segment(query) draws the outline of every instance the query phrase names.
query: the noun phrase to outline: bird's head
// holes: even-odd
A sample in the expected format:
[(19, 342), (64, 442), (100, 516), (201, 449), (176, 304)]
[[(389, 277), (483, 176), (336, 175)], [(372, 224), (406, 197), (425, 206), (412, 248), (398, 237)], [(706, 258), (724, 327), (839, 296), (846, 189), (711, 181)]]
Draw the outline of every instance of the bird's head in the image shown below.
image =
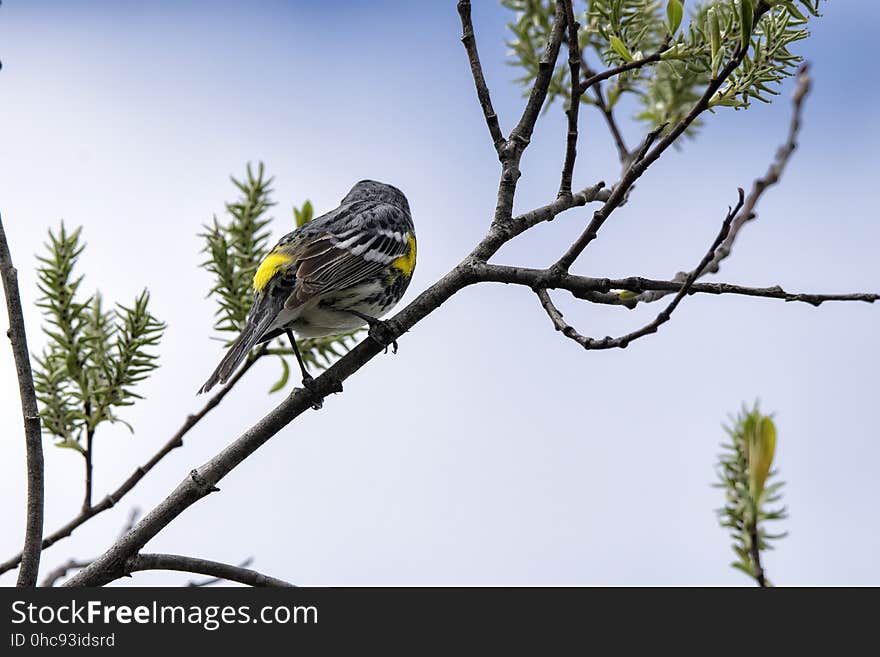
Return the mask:
[(410, 215), (410, 210), (408, 202), (404, 194), (397, 188), (391, 185), (371, 180), (361, 180), (355, 184), (342, 201), (342, 205), (356, 201), (363, 200), (378, 200), (400, 208)]

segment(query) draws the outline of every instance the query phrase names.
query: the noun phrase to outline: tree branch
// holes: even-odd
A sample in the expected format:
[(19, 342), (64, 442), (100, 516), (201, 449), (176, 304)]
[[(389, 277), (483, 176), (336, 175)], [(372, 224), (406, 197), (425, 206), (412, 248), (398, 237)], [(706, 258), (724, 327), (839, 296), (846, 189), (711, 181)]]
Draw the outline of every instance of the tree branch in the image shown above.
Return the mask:
[[(183, 437), (193, 428), (212, 410), (216, 407), (235, 385), (264, 354), (268, 348), (268, 343), (264, 343), (231, 379), (196, 413), (188, 416), (183, 424), (173, 436), (145, 463), (134, 470), (118, 488), (104, 497), (99, 503), (92, 506), (87, 510), (83, 510), (59, 529), (42, 539), (41, 549), (46, 549), (64, 538), (69, 537), (75, 529), (97, 515), (112, 508), (129, 492), (138, 484), (140, 480), (174, 449), (183, 446)], [(21, 562), (22, 554), (20, 553), (0, 564), (0, 575), (14, 568)]]
[(471, 4), (469, 0), (459, 0), (457, 7), (462, 26), (462, 35), (461, 40), (466, 50), (479, 101), (496, 151), (500, 156), (506, 141), (500, 128), (498, 117), (493, 108), (487, 84), (482, 69), (476, 44), (471, 16)]
[[(731, 254), (733, 246), (741, 228), (757, 216), (755, 209), (760, 199), (766, 190), (778, 182), (789, 160), (797, 148), (797, 139), (800, 129), (803, 104), (811, 88), (811, 79), (809, 75), (809, 66), (805, 62), (797, 73), (797, 84), (792, 97), (793, 107), (786, 142), (778, 148), (773, 161), (764, 175), (755, 180), (743, 207), (734, 220), (729, 235), (716, 251), (715, 255), (703, 274), (715, 273), (719, 271), (721, 262)], [(641, 294), (633, 301), (638, 302), (653, 302), (665, 296), (670, 292), (653, 291)], [(673, 280), (684, 280), (688, 273), (679, 272)]]
[(577, 153), (578, 131), (578, 116), (581, 96), (583, 91), (580, 85), (581, 52), (579, 42), (578, 32), (580, 25), (575, 21), (572, 4), (572, 0), (563, 0), (568, 34), (567, 44), (569, 55), (569, 63), (571, 86), (569, 107), (566, 111), (568, 122), (566, 150), (558, 196), (566, 196), (571, 195), (573, 170)]
[[(615, 118), (612, 110), (607, 105), (603, 92), (601, 82), (596, 82), (592, 87), (594, 102), (593, 104), (600, 110), (605, 120), (613, 139), (618, 152), (618, 157), (621, 165), (625, 167), (628, 163), (631, 157), (631, 152), (626, 144)], [(583, 74), (589, 78), (597, 74), (591, 69), (584, 58), (582, 52), (581, 63), (581, 67)]]
[[(53, 587), (57, 581), (63, 577), (71, 570), (80, 569), (89, 565), (95, 559), (85, 560), (79, 560), (72, 558), (53, 569), (47, 574), (41, 584), (42, 587)], [(119, 533), (118, 537), (122, 536), (132, 528), (139, 517), (140, 511), (137, 507), (133, 507), (129, 514), (129, 518)]]
[[(538, 71), (520, 120), (511, 132), (510, 136), (499, 153), (502, 169), (493, 221), (493, 229), (504, 230), (511, 221), (515, 191), (520, 175), (519, 164), (523, 153), (528, 145), (540, 111), (545, 101), (556, 63), (564, 31), (565, 19), (563, 0), (557, 0), (555, 18), (547, 45), (538, 65)], [(471, 256), (488, 258), (493, 252), (484, 240)], [(500, 247), (502, 240), (496, 248)]]
[[(611, 305), (634, 306), (634, 300), (623, 298), (611, 290), (623, 290), (637, 293), (650, 290), (677, 292), (684, 286), (684, 282), (675, 280), (658, 280), (635, 276), (617, 279), (588, 277), (566, 274), (560, 275), (549, 269), (524, 268), (500, 265), (478, 263), (473, 265), (472, 276), (479, 282), (491, 282), (520, 285), (531, 288), (562, 289), (570, 292), (577, 298)], [(767, 287), (751, 287), (727, 283), (693, 283), (689, 290), (690, 294), (702, 293), (714, 295), (729, 294), (783, 300), (789, 302), (803, 302), (815, 306), (831, 301), (875, 303), (880, 300), (880, 294), (872, 293), (824, 294), (788, 292), (778, 285)]]
[(618, 152), (618, 157), (621, 165), (625, 166), (631, 157), (631, 153), (627, 146), (614, 116), (613, 112), (607, 105), (601, 89), (598, 85), (594, 90), (595, 104), (602, 113), (613, 139)]
[[(342, 391), (342, 383), (383, 350), (385, 345), (368, 336), (314, 380), (309, 390), (298, 388), (259, 421), (204, 465), (192, 471), (173, 491), (127, 534), (115, 543), (99, 558), (68, 581), (66, 586), (92, 586), (105, 584), (126, 574), (126, 561), (173, 520), (193, 504), (212, 492), (218, 491), (216, 484), (267, 441), (300, 415), (331, 394)], [(467, 260), (420, 294), (406, 307), (384, 323), (387, 340), (395, 340), (461, 289), (473, 282)]]
[[(596, 236), (598, 231), (610, 215), (625, 199), (628, 191), (639, 177), (661, 156), (709, 105), (710, 100), (724, 82), (742, 62), (748, 51), (740, 45), (731, 59), (716, 77), (711, 80), (700, 98), (686, 115), (654, 145), (654, 141), (667, 126), (662, 126), (648, 135), (639, 153), (635, 156), (603, 207), (595, 212), (592, 220), (580, 236), (551, 268), (566, 273), (576, 259)], [(769, 6), (762, 2), (756, 7), (753, 25), (768, 10)]]
[(677, 294), (664, 310), (659, 313), (653, 321), (637, 330), (617, 338), (608, 337), (598, 340), (581, 335), (571, 326), (564, 322), (562, 314), (553, 304), (545, 288), (536, 290), (542, 305), (553, 323), (556, 329), (588, 350), (595, 349), (626, 348), (632, 341), (657, 332), (660, 326), (670, 320), (673, 313), (695, 281), (711, 260), (717, 248), (727, 236), (733, 219), (744, 203), (744, 192), (740, 187), (737, 205), (729, 209), (721, 228), (707, 253), (687, 278)]
[(179, 555), (167, 554), (139, 554), (127, 559), (126, 568), (129, 573), (133, 572), (151, 570), (170, 570), (201, 574), (248, 585), (254, 587), (295, 587), (290, 583), (246, 568), (209, 560)]
[(653, 53), (649, 55), (607, 70), (599, 73), (592, 73), (583, 83), (580, 87), (580, 94), (584, 93), (594, 85), (607, 79), (628, 71), (641, 68), (652, 63), (659, 62), (663, 53), (668, 47), (671, 39), (671, 35), (667, 35), (660, 47)]
[[(83, 455), (85, 463), (85, 489), (84, 498), (82, 506), (82, 513), (88, 513), (92, 505), (92, 480), (93, 464), (92, 460), (93, 452), (94, 429), (90, 427), (87, 430), (86, 448)], [(86, 401), (85, 417), (90, 417), (90, 406)]]
[(756, 582), (760, 588), (767, 588), (768, 584), (761, 561), (760, 553), (759, 532), (758, 533), (757, 518), (749, 528), (750, 544), (750, 554), (754, 571), (753, 576)]
[(557, 0), (557, 6), (553, 25), (545, 52), (538, 64), (538, 71), (525, 107), (519, 122), (511, 132), (508, 147), (512, 147), (516, 153), (521, 154), (530, 141), (540, 111), (543, 106), (553, 74), (564, 33), (566, 22), (564, 0)]
[[(517, 234), (512, 214), (515, 191), (520, 175), (519, 164), (523, 153), (527, 147), (540, 111), (545, 101), (560, 48), (566, 22), (563, 0), (557, 0), (555, 18), (547, 45), (539, 63), (537, 75), (521, 117), (499, 155), (502, 167), (501, 178), (499, 182), (495, 212), (489, 233), (477, 246), (466, 261), (481, 260), (485, 261), (495, 253), (512, 235)], [(569, 208), (573, 200), (568, 198)]]
[(89, 565), (93, 561), (89, 560), (78, 560), (74, 558), (70, 558), (69, 560), (61, 564), (47, 573), (40, 585), (42, 587), (52, 587), (71, 570), (75, 570), (83, 568)]
[(9, 328), (7, 335), (10, 339), (18, 380), (26, 443), (27, 498), (26, 526), (21, 569), (18, 574), (17, 587), (36, 586), (40, 561), (43, 524), (44, 488), (44, 471), (41, 435), (41, 426), (33, 380), (16, 270), (13, 264), (4, 228), (0, 217), (0, 276), (3, 282), (9, 320)]
[[(206, 587), (226, 580), (220, 577), (212, 577), (199, 581), (191, 580), (185, 585), (188, 587)], [(238, 568), (246, 568), (255, 560), (252, 556), (247, 558), (238, 564)]]

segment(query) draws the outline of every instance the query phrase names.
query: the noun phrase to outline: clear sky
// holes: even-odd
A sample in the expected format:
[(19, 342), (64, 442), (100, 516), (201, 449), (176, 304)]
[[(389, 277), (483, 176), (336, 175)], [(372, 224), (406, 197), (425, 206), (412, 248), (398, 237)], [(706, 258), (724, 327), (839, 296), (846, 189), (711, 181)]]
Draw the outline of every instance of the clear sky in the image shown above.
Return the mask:
[[(789, 535), (765, 561), (777, 584), (880, 584), (878, 385), (880, 307), (862, 304), (810, 306), (747, 298), (689, 297), (662, 331), (621, 351), (585, 352), (555, 332), (528, 289), (486, 285), (464, 291), (402, 338), (398, 355), (377, 358), (346, 383), (345, 392), (291, 424), (222, 482), (222, 491), (193, 506), (145, 548), (234, 562), (253, 556), (255, 568), (299, 584), (747, 584), (747, 578), (727, 566), (733, 555), (713, 512), (723, 501), (712, 484), (725, 416), (756, 397), (776, 418), (779, 434), (777, 462), (786, 486)], [(7, 0), (0, 12), (0, 207), (18, 268), (32, 350), (42, 347), (33, 267), (48, 227), (82, 225), (88, 246), (80, 265), (86, 290), (99, 287), (108, 300), (128, 302), (145, 286), (151, 290), (155, 313), (170, 325), (161, 349), (163, 365), (142, 389), (147, 399), (122, 415), (137, 429), (105, 428), (97, 436), (95, 486), (98, 499), (150, 456), (203, 401), (194, 394), (222, 353), (211, 337), (212, 311), (197, 232), (235, 193), (227, 178), (261, 159), (276, 178), (275, 237), (293, 227), (290, 206), (311, 199), (319, 213), (335, 207), (354, 181), (368, 177), (396, 184), (409, 196), (420, 242), (419, 262), (407, 301), (455, 265), (485, 232), (494, 204), (498, 167), (473, 90), (454, 2), (79, 2)], [(877, 211), (878, 89), (873, 53), (880, 6), (867, 0), (827, 2), (812, 39), (796, 48), (812, 62), (815, 88), (806, 108), (802, 141), (781, 185), (768, 192), (718, 279), (815, 293), (880, 290)], [(699, 138), (654, 165), (575, 267), (580, 274), (666, 277), (697, 264), (736, 193), (764, 171), (787, 128), (791, 82), (775, 105), (713, 115)], [(133, 504), (149, 510), (183, 478), (281, 400), (266, 393), (280, 368), (269, 361), (259, 366), (122, 503), (43, 554), (43, 571), (68, 559), (94, 556), (112, 541)], [(20, 549), (24, 514), (24, 453), (12, 352), (0, 350), (0, 495), (0, 560)], [(494, 1), (478, 0), (473, 13), (482, 60), (505, 132), (516, 122), (523, 102), (505, 60), (505, 10)], [(556, 106), (542, 118), (525, 159), (516, 209), (526, 210), (554, 198), (564, 148), (565, 118)], [(82, 459), (46, 440), (47, 531), (76, 515), (81, 499)], [(506, 246), (495, 261), (545, 267), (579, 234), (590, 212), (580, 208)], [(619, 170), (600, 118), (584, 109), (576, 184), (614, 180)], [(635, 312), (577, 304), (559, 294), (565, 317), (592, 335), (620, 334), (646, 322), (658, 308)], [(178, 584), (185, 574), (141, 573), (125, 584)], [(623, 129), (633, 144), (644, 128), (625, 120)]]

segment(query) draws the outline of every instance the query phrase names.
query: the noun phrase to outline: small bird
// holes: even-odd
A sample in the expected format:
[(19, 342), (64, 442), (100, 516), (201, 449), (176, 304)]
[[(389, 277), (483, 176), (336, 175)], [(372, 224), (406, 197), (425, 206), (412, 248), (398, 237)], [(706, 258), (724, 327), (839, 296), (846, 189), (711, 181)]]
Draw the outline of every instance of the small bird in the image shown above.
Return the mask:
[(243, 330), (199, 392), (203, 394), (219, 383), (225, 383), (255, 345), (286, 334), (297, 358), (307, 388), (312, 380), (305, 367), (292, 332), (302, 337), (320, 337), (342, 333), (369, 324), (371, 329), (402, 297), (412, 277), (416, 262), (416, 237), (407, 199), (397, 187), (371, 180), (364, 180), (355, 184), (337, 208), (311, 221), (282, 237), (260, 264), (253, 278), (254, 300)]

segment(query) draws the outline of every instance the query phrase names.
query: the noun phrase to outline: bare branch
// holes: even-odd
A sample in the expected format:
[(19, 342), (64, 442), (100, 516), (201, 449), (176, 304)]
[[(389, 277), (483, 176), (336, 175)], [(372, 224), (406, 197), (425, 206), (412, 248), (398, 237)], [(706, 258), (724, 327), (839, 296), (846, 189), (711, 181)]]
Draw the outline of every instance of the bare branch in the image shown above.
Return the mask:
[[(654, 145), (655, 139), (666, 126), (662, 126), (648, 135), (640, 152), (628, 167), (603, 207), (595, 212), (591, 221), (581, 235), (551, 268), (561, 272), (566, 272), (586, 247), (596, 236), (598, 231), (610, 215), (626, 198), (628, 191), (639, 177), (662, 155), (709, 105), (710, 100), (724, 82), (742, 62), (748, 50), (740, 45), (730, 60), (715, 78), (711, 80), (702, 95), (689, 112)], [(760, 2), (755, 10), (755, 24), (762, 14), (768, 10), (769, 6)]]
[[(750, 287), (726, 283), (694, 283), (690, 288), (690, 293), (721, 294), (730, 294), (783, 300), (787, 302), (803, 302), (817, 307), (826, 302), (832, 301), (873, 303), (880, 300), (880, 294), (870, 293), (823, 294), (811, 293), (790, 293), (777, 285), (769, 287)], [(673, 291), (678, 290), (682, 287), (683, 283), (679, 281), (659, 281), (637, 277), (619, 279), (604, 279), (614, 289), (623, 289), (635, 292), (651, 289)]]
[[(54, 586), (56, 582), (67, 574), (71, 570), (80, 569), (85, 567), (92, 563), (95, 559), (83, 560), (79, 560), (71, 558), (48, 573), (41, 584), (42, 587), (50, 587)], [(132, 529), (140, 514), (140, 509), (133, 506), (129, 513), (128, 519), (119, 532), (117, 539), (122, 537), (126, 533)]]
[(469, 0), (460, 0), (457, 6), (462, 25), (462, 36), (461, 40), (466, 50), (479, 101), (483, 111), (488, 128), (496, 150), (500, 156), (506, 141), (501, 131), (498, 118), (492, 106), (490, 95), (479, 58), (476, 43), (471, 16), (471, 4)]
[[(479, 263), (473, 265), (472, 276), (479, 282), (491, 282), (520, 285), (531, 288), (562, 289), (570, 292), (577, 298), (604, 304), (634, 307), (636, 301), (611, 291), (620, 290), (636, 293), (652, 290), (678, 293), (684, 285), (684, 281), (670, 280), (658, 280), (635, 276), (616, 279), (596, 278), (566, 274), (560, 275), (549, 269), (538, 269)], [(790, 293), (778, 285), (767, 287), (751, 287), (721, 282), (715, 283), (693, 283), (689, 290), (690, 295), (699, 293), (714, 295), (728, 294), (781, 300), (789, 302), (801, 302), (816, 306), (832, 301), (873, 303), (880, 300), (880, 294), (872, 293), (821, 294), (813, 293)]]
[[(797, 139), (800, 129), (803, 104), (811, 88), (811, 81), (808, 64), (803, 64), (798, 72), (797, 82), (792, 101), (793, 108), (786, 142), (778, 148), (773, 161), (764, 175), (755, 180), (743, 207), (734, 220), (729, 235), (716, 251), (715, 255), (703, 274), (715, 273), (719, 271), (721, 262), (729, 256), (740, 229), (757, 216), (755, 209), (760, 199), (766, 190), (778, 182), (790, 158), (797, 148)], [(650, 291), (639, 295), (635, 302), (653, 302), (665, 296), (670, 292)], [(673, 280), (684, 280), (688, 274), (680, 271)]]
[(581, 52), (579, 43), (578, 32), (580, 26), (575, 20), (572, 4), (572, 0), (563, 0), (568, 34), (567, 44), (569, 55), (569, 64), (571, 85), (570, 102), (566, 113), (568, 120), (566, 151), (558, 196), (567, 196), (572, 194), (572, 176), (577, 153), (578, 129), (578, 116), (581, 96), (583, 92), (580, 83)]
[(615, 118), (612, 110), (607, 105), (601, 88), (598, 85), (594, 90), (595, 103), (603, 115), (616, 147), (621, 165), (626, 166), (631, 157), (631, 153), (626, 144)]
[[(493, 222), (488, 234), (472, 252), (469, 259), (474, 261), (485, 262), (500, 249), (503, 244), (538, 224), (552, 220), (561, 213), (572, 208), (582, 206), (594, 201), (605, 201), (610, 194), (602, 180), (598, 183), (570, 196), (557, 197), (553, 202), (512, 218), (501, 224)], [(505, 192), (499, 188), (499, 195)]]
[[(88, 513), (92, 505), (93, 454), (95, 430), (90, 426), (86, 433), (86, 446), (84, 454), (85, 472), (85, 489), (82, 507), (82, 513)], [(91, 412), (90, 403), (86, 401), (84, 413), (88, 417)]]
[[(199, 581), (191, 580), (185, 585), (188, 587), (205, 587), (225, 581), (227, 581), (220, 577), (213, 577)], [(246, 568), (255, 560), (252, 556), (247, 558), (238, 564), (238, 568)]]
[[(537, 75), (521, 117), (499, 155), (502, 165), (502, 169), (492, 226), (492, 230), (504, 230), (512, 218), (513, 204), (517, 183), (521, 174), (519, 168), (520, 159), (529, 142), (540, 111), (545, 101), (557, 60), (564, 31), (565, 19), (563, 0), (557, 0), (557, 6), (554, 22), (546, 49), (539, 62)], [(471, 257), (478, 258), (488, 258), (493, 252), (484, 240), (475, 250)], [(497, 242), (496, 250), (503, 243), (503, 239)]]
[(669, 321), (673, 313), (695, 281), (711, 260), (717, 248), (727, 236), (732, 222), (744, 203), (744, 191), (740, 188), (738, 192), (738, 201), (735, 208), (729, 209), (721, 228), (710, 248), (698, 265), (690, 274), (676, 295), (663, 311), (661, 311), (653, 321), (637, 330), (617, 338), (607, 337), (599, 340), (583, 336), (572, 327), (564, 322), (562, 315), (552, 303), (546, 290), (537, 290), (542, 305), (550, 317), (556, 329), (588, 350), (595, 349), (626, 348), (632, 341), (657, 332), (660, 326)]
[[(48, 573), (41, 584), (42, 587), (50, 587), (54, 586), (56, 582), (67, 574), (71, 570), (84, 568), (94, 561), (94, 559), (84, 560), (79, 560), (71, 558)], [(133, 506), (129, 513), (128, 519), (119, 532), (117, 539), (122, 537), (126, 533), (132, 529), (140, 514), (140, 509)]]
[(754, 567), (754, 576), (759, 588), (765, 588), (769, 587), (761, 561), (761, 544), (758, 529), (757, 518), (750, 528), (749, 532), (750, 538), (750, 553)]
[(660, 46), (654, 53), (599, 73), (592, 73), (583, 83), (580, 87), (580, 93), (582, 94), (596, 84), (607, 79), (628, 71), (638, 69), (652, 63), (659, 62), (664, 51), (668, 48), (672, 36), (668, 35)]
[[(620, 165), (627, 166), (631, 157), (631, 152), (626, 144), (620, 129), (614, 116), (612, 109), (608, 107), (604, 95), (601, 82), (596, 82), (592, 87), (594, 101), (593, 103), (601, 112), (614, 141), (618, 154)], [(581, 61), (581, 68), (584, 74), (587, 78), (597, 75), (588, 65), (582, 54)]]
[(72, 558), (61, 564), (47, 573), (40, 585), (42, 587), (52, 587), (71, 570), (75, 570), (83, 568), (92, 563), (92, 560), (79, 560)]
[(17, 277), (17, 271), (13, 264), (4, 228), (0, 217), (0, 276), (3, 282), (10, 326), (7, 335), (10, 340), (17, 373), (26, 442), (27, 498), (26, 526), (22, 562), (17, 581), (17, 587), (31, 587), (36, 585), (40, 561), (43, 524), (44, 488), (44, 471), (42, 447), (41, 425), (35, 392)]
[[(261, 356), (265, 354), (268, 347), (266, 342), (245, 364), (197, 413), (188, 416), (183, 424), (171, 438), (145, 463), (134, 470), (118, 488), (104, 497), (100, 502), (82, 511), (60, 528), (43, 539), (41, 548), (46, 549), (64, 538), (69, 537), (74, 530), (97, 515), (112, 508), (129, 492), (138, 484), (140, 480), (174, 449), (183, 446), (183, 437), (205, 417), (209, 412), (214, 409)], [(0, 564), (0, 573), (13, 569), (21, 562), (22, 554), (20, 553)]]
[(246, 568), (209, 560), (179, 555), (167, 554), (137, 554), (126, 561), (127, 573), (150, 570), (172, 570), (206, 575), (255, 587), (295, 587), (291, 583)]
[(564, 0), (557, 0), (557, 6), (554, 22), (545, 51), (538, 65), (538, 71), (522, 115), (519, 122), (510, 134), (509, 145), (513, 146), (514, 151), (520, 154), (528, 144), (541, 109), (543, 106), (555, 67), (563, 36), (566, 23)]

